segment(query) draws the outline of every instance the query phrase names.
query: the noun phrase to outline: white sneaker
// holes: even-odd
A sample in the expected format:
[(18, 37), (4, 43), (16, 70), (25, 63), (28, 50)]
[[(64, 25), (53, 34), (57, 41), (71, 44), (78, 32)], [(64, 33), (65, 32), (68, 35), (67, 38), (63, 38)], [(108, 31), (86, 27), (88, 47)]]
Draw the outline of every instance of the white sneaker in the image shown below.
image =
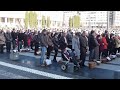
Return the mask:
[(100, 64), (102, 62), (100, 61), (96, 61), (96, 63)]
[(110, 57), (106, 57), (107, 59), (107, 60), (111, 61), (111, 58)]

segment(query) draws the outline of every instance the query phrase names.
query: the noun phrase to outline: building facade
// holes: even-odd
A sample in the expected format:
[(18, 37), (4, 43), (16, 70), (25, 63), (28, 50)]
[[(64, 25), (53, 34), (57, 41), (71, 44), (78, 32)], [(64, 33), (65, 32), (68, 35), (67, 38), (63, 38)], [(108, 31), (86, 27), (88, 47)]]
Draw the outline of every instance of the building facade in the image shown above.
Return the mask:
[(80, 12), (80, 13), (81, 22), (80, 20), (82, 27), (87, 28), (106, 28), (107, 26), (107, 11), (83, 11), (85, 12)]
[[(0, 11), (0, 28), (6, 27), (13, 28), (24, 28), (25, 13), (27, 11)], [(36, 11), (36, 12), (38, 16), (38, 28), (42, 28), (42, 16), (46, 16), (45, 17), (47, 21), (47, 17), (49, 16), (51, 21), (50, 28), (58, 28), (62, 27), (63, 19), (63, 12), (61, 11)]]

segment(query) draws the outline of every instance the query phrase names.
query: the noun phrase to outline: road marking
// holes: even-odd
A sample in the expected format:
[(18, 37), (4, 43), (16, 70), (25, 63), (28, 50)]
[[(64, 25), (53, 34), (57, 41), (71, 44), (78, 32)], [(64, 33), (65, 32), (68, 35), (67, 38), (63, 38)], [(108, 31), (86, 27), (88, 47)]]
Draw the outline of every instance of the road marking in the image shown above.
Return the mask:
[(71, 78), (59, 75), (46, 72), (33, 69), (28, 68), (26, 67), (15, 65), (8, 63), (7, 63), (0, 61), (0, 65), (12, 68), (24, 71), (35, 74), (48, 77), (55, 79), (74, 79), (72, 78)]
[(21, 76), (21, 75), (14, 74), (10, 72), (8, 72), (4, 70), (0, 70), (0, 75), (2, 75), (8, 77), (12, 79), (29, 79), (31, 78)]

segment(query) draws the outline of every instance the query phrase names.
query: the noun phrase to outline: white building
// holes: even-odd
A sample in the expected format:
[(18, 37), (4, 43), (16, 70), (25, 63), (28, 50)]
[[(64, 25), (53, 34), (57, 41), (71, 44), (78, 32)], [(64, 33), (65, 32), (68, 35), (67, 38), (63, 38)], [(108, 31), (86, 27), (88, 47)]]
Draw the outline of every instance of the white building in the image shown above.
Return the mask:
[(99, 28), (97, 27), (101, 28), (99, 27), (106, 28), (107, 26), (107, 11), (84, 11), (80, 12), (80, 18), (81, 22), (80, 20), (82, 27), (87, 28)]
[(24, 26), (24, 15), (25, 11), (0, 11), (0, 26), (1, 28), (6, 26), (9, 27), (13, 27)]
[[(3, 27), (11, 27), (14, 28), (12, 27), (17, 28), (24, 28), (24, 24), (25, 14), (26, 11), (0, 11), (0, 25), (1, 29)], [(41, 23), (42, 25), (42, 21), (40, 20), (42, 20), (42, 16), (45, 16), (47, 20), (47, 16), (49, 16), (51, 21), (50, 29), (51, 28), (53, 28), (62, 27), (63, 17), (63, 11), (36, 11), (38, 15), (38, 28), (41, 28), (42, 27)]]
[(120, 28), (120, 11), (116, 11), (115, 13), (114, 24), (114, 28)]

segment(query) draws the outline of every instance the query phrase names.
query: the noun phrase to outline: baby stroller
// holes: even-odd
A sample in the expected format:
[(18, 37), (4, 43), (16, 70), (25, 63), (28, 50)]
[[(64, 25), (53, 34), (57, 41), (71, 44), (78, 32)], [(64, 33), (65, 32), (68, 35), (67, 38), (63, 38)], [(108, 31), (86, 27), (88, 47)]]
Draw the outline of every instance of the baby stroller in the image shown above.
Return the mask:
[(67, 70), (68, 65), (70, 62), (74, 63), (74, 70), (79, 70), (80, 67), (79, 62), (76, 57), (75, 51), (72, 51), (70, 48), (68, 51), (67, 47), (62, 53), (62, 57), (64, 64), (61, 65), (61, 69), (64, 71)]

